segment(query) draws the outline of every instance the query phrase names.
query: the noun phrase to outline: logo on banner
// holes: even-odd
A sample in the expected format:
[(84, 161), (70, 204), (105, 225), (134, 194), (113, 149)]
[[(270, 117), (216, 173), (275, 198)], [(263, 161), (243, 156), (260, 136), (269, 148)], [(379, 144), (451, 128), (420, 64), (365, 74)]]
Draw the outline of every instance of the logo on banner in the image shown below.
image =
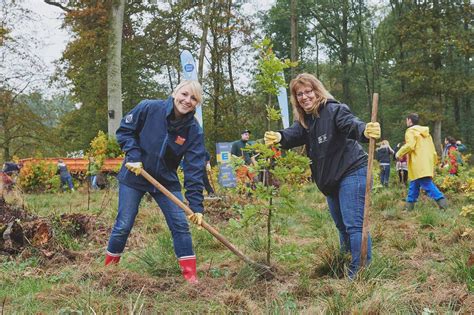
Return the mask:
[(187, 72), (192, 72), (194, 70), (194, 66), (191, 64), (187, 64), (184, 66), (184, 70)]

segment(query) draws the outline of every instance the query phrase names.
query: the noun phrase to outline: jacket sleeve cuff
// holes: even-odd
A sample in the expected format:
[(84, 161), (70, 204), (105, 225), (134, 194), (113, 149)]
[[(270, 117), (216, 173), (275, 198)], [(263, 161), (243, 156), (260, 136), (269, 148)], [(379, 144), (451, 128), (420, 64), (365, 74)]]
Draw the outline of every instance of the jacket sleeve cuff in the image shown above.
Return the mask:
[(195, 213), (202, 213), (204, 212), (204, 208), (202, 204), (190, 204), (190, 206), (191, 210)]
[(129, 162), (142, 162), (141, 155), (141, 153), (139, 149), (133, 149), (129, 151), (128, 151), (126, 155), (126, 161)]

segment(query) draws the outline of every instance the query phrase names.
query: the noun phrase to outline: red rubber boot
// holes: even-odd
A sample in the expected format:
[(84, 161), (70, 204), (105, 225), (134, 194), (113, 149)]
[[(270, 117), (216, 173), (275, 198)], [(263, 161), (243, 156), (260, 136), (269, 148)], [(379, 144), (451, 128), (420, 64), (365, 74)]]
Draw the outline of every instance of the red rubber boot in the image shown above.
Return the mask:
[(198, 282), (196, 268), (196, 256), (188, 256), (184, 257), (180, 257), (178, 260), (182, 273), (187, 282), (191, 284), (197, 284)]
[(121, 257), (120, 254), (113, 254), (108, 252), (106, 253), (105, 262), (105, 266), (106, 266), (110, 264), (114, 264), (114, 265), (119, 263)]

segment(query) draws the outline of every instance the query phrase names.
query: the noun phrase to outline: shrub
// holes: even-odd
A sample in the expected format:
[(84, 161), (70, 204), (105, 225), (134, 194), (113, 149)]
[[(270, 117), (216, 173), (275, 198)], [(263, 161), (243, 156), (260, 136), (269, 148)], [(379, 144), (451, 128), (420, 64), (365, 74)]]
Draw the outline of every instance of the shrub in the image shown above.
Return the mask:
[(57, 172), (57, 168), (55, 164), (43, 161), (27, 163), (20, 169), (19, 186), (27, 192), (39, 192), (54, 191), (58, 189), (59, 185), (55, 185), (59, 182), (59, 178), (56, 174)]
[(108, 137), (103, 131), (99, 131), (97, 136), (91, 141), (89, 150), (88, 155), (95, 157), (95, 162), (99, 168), (103, 165), (105, 158), (114, 158), (119, 156), (123, 153), (120, 148), (116, 139), (112, 137)]

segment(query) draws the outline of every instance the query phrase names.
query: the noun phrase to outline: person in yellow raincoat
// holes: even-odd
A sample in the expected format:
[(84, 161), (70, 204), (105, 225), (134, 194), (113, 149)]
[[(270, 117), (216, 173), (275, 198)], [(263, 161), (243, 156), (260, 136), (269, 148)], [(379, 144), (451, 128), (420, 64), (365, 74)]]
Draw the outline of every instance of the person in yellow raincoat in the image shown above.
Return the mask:
[(447, 208), (447, 202), (443, 194), (433, 182), (434, 168), (437, 158), (436, 152), (432, 138), (429, 132), (429, 127), (418, 125), (419, 117), (417, 113), (413, 113), (408, 115), (406, 119), (407, 129), (405, 133), (405, 144), (397, 151), (396, 156), (397, 159), (407, 154), (408, 158), (408, 178), (410, 181), (406, 202), (407, 202), (406, 208), (410, 211), (414, 209), (414, 205), (419, 196), (420, 188), (426, 191), (427, 195), (431, 198), (435, 200), (439, 207), (443, 209)]

